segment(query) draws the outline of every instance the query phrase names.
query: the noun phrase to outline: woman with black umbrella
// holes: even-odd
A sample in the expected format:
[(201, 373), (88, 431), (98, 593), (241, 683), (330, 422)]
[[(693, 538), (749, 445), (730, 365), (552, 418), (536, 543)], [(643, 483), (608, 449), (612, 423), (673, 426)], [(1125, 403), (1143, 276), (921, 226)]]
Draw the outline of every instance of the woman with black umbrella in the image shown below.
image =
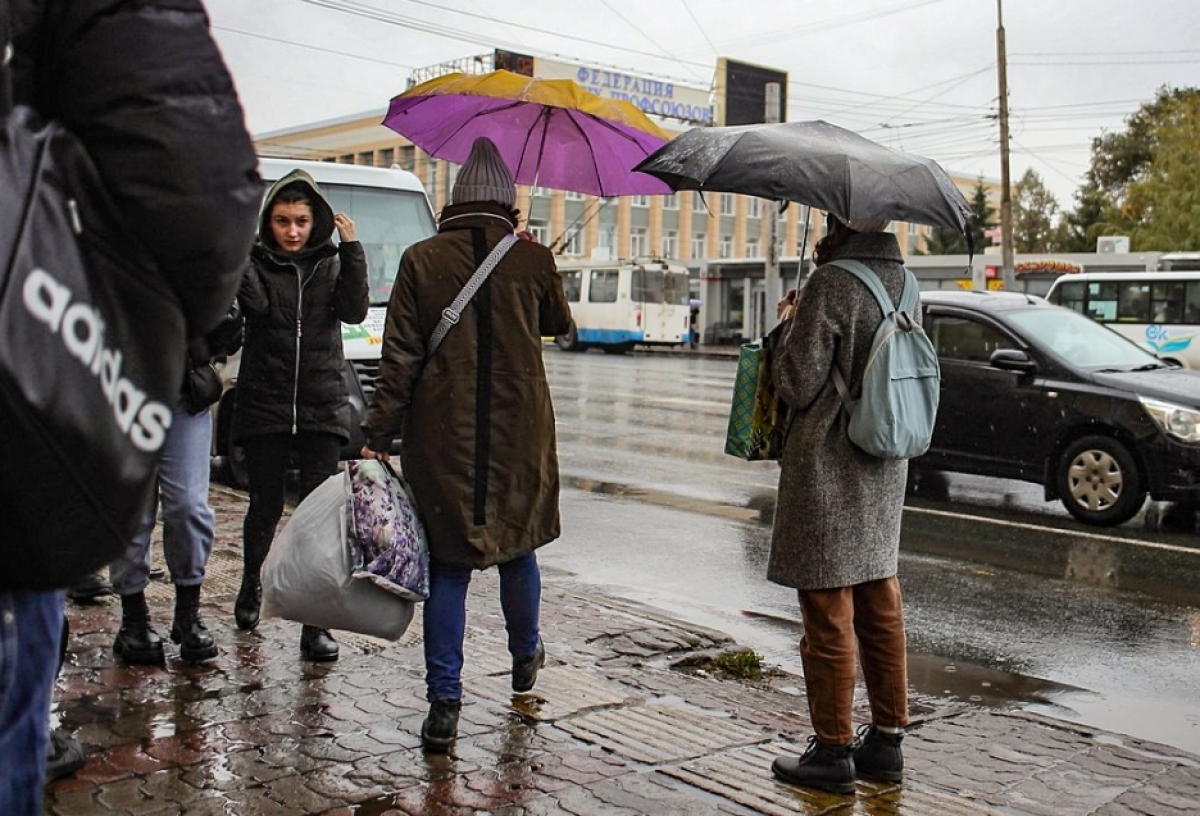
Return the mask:
[[(799, 297), (792, 291), (779, 305), (784, 320), (776, 330), (772, 369), (778, 394), (791, 408), (791, 423), (784, 447), (767, 578), (797, 589), (804, 623), (801, 651), (810, 715), (816, 732), (802, 756), (776, 759), (771, 770), (781, 780), (837, 793), (852, 794), (857, 776), (893, 782), (902, 778), (901, 738), (908, 721), (905, 629), (897, 571), (901, 519), (907, 474), (907, 460), (878, 458), (856, 447), (848, 437), (846, 412), (830, 374), (836, 364), (853, 395), (861, 392), (864, 371), (882, 315), (875, 297), (853, 274), (829, 262), (853, 258), (878, 275), (892, 301), (898, 303), (907, 274), (896, 237), (886, 231), (887, 219), (845, 219), (829, 215), (827, 235), (818, 242), (813, 256), (817, 266)], [(856, 678), (856, 652), (860, 658), (873, 720), (854, 737), (851, 714)]]

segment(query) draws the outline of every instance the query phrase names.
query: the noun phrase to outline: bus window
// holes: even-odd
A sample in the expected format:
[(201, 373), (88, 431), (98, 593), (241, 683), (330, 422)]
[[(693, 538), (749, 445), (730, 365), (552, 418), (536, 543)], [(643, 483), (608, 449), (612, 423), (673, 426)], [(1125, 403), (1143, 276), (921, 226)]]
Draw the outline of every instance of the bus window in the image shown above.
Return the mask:
[(1056, 290), (1052, 301), (1056, 304), (1073, 310), (1079, 313), (1084, 313), (1086, 300), (1086, 285), (1078, 281), (1061, 284)]
[(1184, 300), (1184, 284), (1179, 282), (1157, 282), (1151, 285), (1151, 310), (1154, 323), (1179, 323), (1181, 319)]
[(569, 270), (562, 273), (563, 285), (565, 297), (568, 302), (576, 303), (580, 301), (581, 288), (582, 284), (582, 274), (581, 270)]
[(1122, 283), (1119, 288), (1117, 311), (1117, 320), (1144, 323), (1150, 322), (1151, 315), (1149, 294), (1150, 284), (1136, 282)]
[(1109, 282), (1092, 282), (1087, 284), (1088, 288), (1087, 303), (1088, 316), (1101, 321), (1110, 321), (1115, 320), (1117, 315), (1118, 284)]
[(617, 301), (619, 273), (617, 269), (604, 269), (600, 270), (592, 270), (589, 278), (588, 295), (588, 301), (595, 303), (609, 303)]
[(1187, 283), (1186, 292), (1186, 300), (1183, 312), (1183, 322), (1187, 324), (1200, 324), (1200, 281), (1196, 281)]

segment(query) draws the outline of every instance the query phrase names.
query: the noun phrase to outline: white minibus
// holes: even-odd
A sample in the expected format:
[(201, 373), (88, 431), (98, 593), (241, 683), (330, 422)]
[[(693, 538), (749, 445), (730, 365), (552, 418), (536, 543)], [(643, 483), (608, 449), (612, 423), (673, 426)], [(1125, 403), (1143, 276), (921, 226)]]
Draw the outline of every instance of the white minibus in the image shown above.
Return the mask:
[(557, 346), (566, 351), (584, 351), (594, 346), (608, 353), (623, 353), (637, 346), (675, 346), (688, 343), (690, 335), (689, 271), (682, 264), (656, 259), (633, 260), (584, 260), (559, 262), (558, 267), (572, 314), (572, 321), (568, 333), (556, 338)]
[[(355, 223), (357, 239), (363, 244), (368, 263), (370, 309), (362, 325), (343, 325), (343, 346), (347, 364), (345, 377), (357, 418), (361, 420), (378, 375), (386, 308), (402, 254), (408, 246), (436, 233), (434, 214), (423, 186), (415, 175), (402, 169), (260, 157), (258, 170), (268, 186), (294, 169), (303, 169), (313, 177), (335, 212), (345, 212)], [(213, 453), (224, 467), (224, 477), (241, 487), (247, 483), (241, 451), (230, 443), (235, 400), (239, 359), (236, 354), (221, 367), (227, 390), (214, 409)], [(343, 458), (354, 458), (363, 445), (358, 421), (353, 424), (353, 439), (343, 450)]]
[(1131, 271), (1066, 274), (1057, 279), (1045, 297), (1052, 303), (1066, 307), (1097, 320), (1167, 361), (1174, 361), (1188, 368), (1200, 370), (1200, 342), (1196, 339), (1200, 329), (1200, 271)]

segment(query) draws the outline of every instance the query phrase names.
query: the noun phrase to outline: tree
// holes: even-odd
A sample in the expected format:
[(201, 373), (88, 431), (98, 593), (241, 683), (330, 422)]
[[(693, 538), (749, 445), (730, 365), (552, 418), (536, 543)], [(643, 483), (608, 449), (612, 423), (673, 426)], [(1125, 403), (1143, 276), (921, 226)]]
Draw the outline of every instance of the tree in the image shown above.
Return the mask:
[(1016, 184), (1013, 202), (1013, 247), (1015, 252), (1026, 253), (1056, 251), (1059, 237), (1055, 222), (1059, 207), (1057, 201), (1046, 187), (1041, 178), (1033, 169), (1028, 169)]
[(1093, 251), (1098, 234), (1129, 235), (1134, 251), (1200, 249), (1200, 152), (1200, 88), (1173, 89), (1165, 86), (1159, 89), (1155, 98), (1127, 118), (1125, 130), (1093, 139), (1091, 164), (1085, 184), (1076, 195), (1078, 207), (1067, 219), (1068, 240), (1073, 248), (1086, 247), (1080, 251)]
[[(967, 228), (972, 237), (975, 254), (982, 253), (983, 247), (991, 243), (985, 238), (985, 231), (995, 226), (995, 209), (990, 205), (982, 177), (977, 182), (969, 202), (972, 212)], [(968, 254), (968, 244), (965, 235), (953, 229), (941, 227), (934, 227), (927, 239), (926, 251), (931, 255), (952, 254)]]
[(1060, 224), (1059, 250), (1063, 252), (1083, 253), (1096, 251), (1098, 237), (1106, 233), (1105, 213), (1110, 207), (1108, 200), (1090, 176), (1075, 194), (1076, 206), (1074, 210), (1065, 214)]

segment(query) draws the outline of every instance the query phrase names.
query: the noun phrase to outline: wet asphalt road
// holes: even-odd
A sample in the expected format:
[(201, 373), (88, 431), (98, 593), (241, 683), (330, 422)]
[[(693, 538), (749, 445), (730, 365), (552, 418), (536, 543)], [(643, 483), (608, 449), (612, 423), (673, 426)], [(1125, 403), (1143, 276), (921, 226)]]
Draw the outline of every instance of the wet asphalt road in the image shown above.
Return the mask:
[[(568, 354), (547, 347), (546, 358), (558, 422), (560, 461), (566, 487), (563, 503), (564, 539), (542, 551), (542, 563), (725, 631), (776, 663), (797, 669), (798, 612), (794, 592), (764, 580), (769, 528), (751, 510), (773, 502), (777, 464), (741, 462), (721, 452), (735, 362), (661, 353), (628, 355)], [(976, 562), (904, 553), (900, 564), (909, 628), (911, 681), (918, 695), (949, 696), (1000, 707), (1023, 707), (1200, 753), (1200, 608), (1168, 602), (1149, 594), (1109, 589), (983, 566)], [(938, 489), (948, 508), (1023, 515), (1027, 522), (1075, 525), (1058, 505), (1043, 502), (1035, 485), (951, 476)], [(1122, 528), (1120, 534), (1191, 546), (1195, 534), (1146, 531), (1140, 519)]]

